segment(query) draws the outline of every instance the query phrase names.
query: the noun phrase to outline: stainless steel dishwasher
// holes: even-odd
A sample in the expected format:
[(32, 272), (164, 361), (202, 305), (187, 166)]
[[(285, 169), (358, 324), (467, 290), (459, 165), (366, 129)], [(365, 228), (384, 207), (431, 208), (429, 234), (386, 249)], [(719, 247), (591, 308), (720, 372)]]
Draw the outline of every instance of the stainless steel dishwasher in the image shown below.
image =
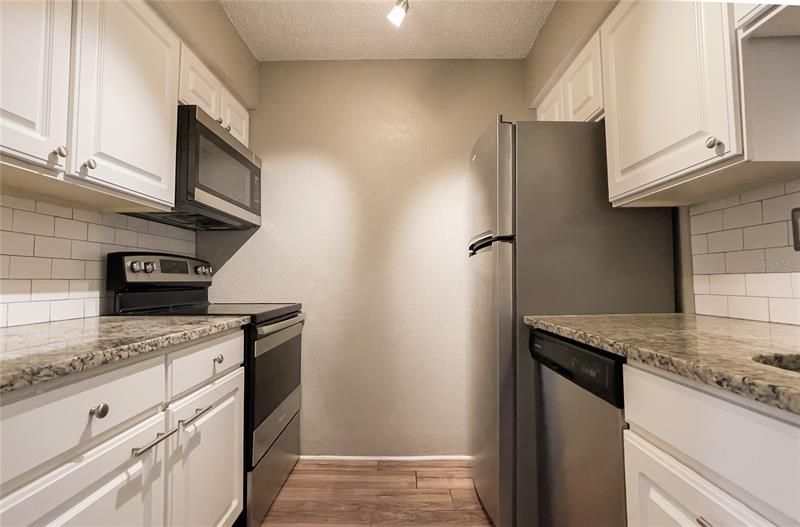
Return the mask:
[(622, 433), (624, 429), (622, 370), (623, 358), (539, 331), (532, 331), (529, 348), (536, 364), (535, 371), (540, 389), (537, 399), (537, 471), (540, 527), (618, 527), (626, 525), (626, 519)]

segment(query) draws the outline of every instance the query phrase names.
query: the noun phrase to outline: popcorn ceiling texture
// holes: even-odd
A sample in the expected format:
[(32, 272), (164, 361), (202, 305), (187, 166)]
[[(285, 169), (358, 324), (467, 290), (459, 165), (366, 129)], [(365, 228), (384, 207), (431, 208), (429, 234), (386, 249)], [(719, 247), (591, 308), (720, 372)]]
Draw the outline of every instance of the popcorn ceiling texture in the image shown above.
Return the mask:
[(702, 314), (800, 325), (800, 252), (795, 251), (792, 244), (791, 208), (800, 207), (800, 179), (786, 184), (771, 185), (740, 194), (692, 206), (690, 210), (695, 302), (696, 313)]
[(412, 0), (409, 13), (400, 29), (396, 28), (385, 18), (394, 1), (356, 0), (278, 1), (260, 2), (236, 0), (220, 0), (227, 15), (258, 61), (307, 60), (413, 59), (525, 59), (555, 2), (536, 0)]

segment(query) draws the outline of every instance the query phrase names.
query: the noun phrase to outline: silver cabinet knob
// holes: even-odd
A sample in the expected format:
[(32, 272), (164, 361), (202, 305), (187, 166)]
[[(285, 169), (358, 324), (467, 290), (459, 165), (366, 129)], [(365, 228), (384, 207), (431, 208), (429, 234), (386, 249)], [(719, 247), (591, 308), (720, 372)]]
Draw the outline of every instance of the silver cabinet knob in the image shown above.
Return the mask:
[(232, 126), (228, 125), (225, 127), (226, 131), (230, 132), (231, 131), (231, 127)]
[(52, 152), (59, 157), (64, 158), (68, 155), (69, 151), (68, 150), (65, 146), (59, 146)]
[(105, 418), (108, 414), (109, 410), (109, 405), (105, 403), (101, 403), (95, 406), (96, 407), (91, 408), (89, 412), (90, 416), (95, 417), (99, 419)]
[(223, 121), (224, 120), (220, 117), (221, 118), (217, 118), (216, 121), (218, 124), (222, 125)]
[(715, 137), (711, 136), (706, 140), (705, 145), (708, 149), (714, 149), (720, 142)]
[(224, 356), (220, 354), (213, 358), (213, 362), (217, 364), (222, 364), (224, 360)]
[(95, 159), (90, 158), (82, 165), (85, 166), (89, 169), (94, 169), (97, 167), (97, 163)]

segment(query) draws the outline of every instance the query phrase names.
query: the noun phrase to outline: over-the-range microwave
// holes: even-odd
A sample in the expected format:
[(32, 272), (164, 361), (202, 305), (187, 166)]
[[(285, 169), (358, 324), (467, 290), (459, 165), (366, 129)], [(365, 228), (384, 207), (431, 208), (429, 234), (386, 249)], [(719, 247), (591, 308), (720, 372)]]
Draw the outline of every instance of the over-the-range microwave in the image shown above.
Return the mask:
[(240, 230), (261, 226), (261, 163), (259, 159), (215, 120), (196, 105), (179, 105), (178, 112), (175, 207), (168, 212), (128, 213), (131, 215), (194, 230)]

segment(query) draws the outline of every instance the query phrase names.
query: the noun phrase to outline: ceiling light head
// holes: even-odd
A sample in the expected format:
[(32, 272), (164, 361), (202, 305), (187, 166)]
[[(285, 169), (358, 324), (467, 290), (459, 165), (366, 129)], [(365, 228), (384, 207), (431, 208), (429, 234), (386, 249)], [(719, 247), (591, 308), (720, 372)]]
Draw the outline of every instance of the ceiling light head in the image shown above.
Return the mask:
[(396, 0), (395, 4), (387, 16), (387, 19), (397, 27), (400, 27), (408, 11), (409, 7), (408, 0)]

